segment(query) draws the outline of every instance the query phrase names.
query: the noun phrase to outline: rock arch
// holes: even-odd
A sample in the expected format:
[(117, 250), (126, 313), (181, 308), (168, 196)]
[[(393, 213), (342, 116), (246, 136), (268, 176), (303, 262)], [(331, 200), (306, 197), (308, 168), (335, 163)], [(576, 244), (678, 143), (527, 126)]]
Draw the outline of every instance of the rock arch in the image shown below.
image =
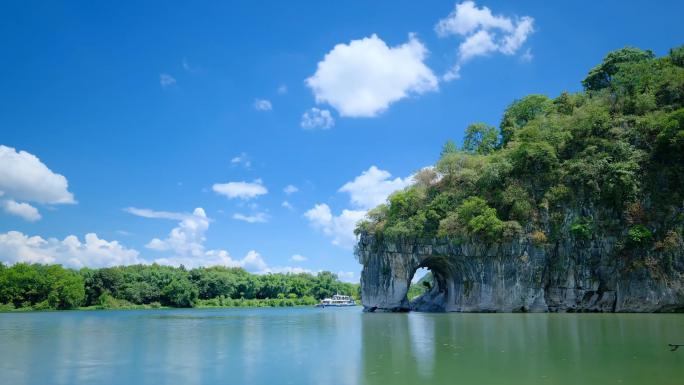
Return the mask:
[[(411, 311), (510, 312), (579, 311), (586, 312), (638, 312), (667, 311), (684, 308), (684, 278), (678, 270), (670, 277), (654, 279), (646, 270), (629, 270), (614, 257), (615, 238), (598, 238), (584, 245), (578, 245), (571, 239), (562, 240), (552, 245), (537, 246), (524, 236), (499, 244), (488, 245), (474, 242), (457, 243), (444, 239), (425, 241), (408, 240), (396, 241), (377, 240), (371, 235), (361, 235), (355, 252), (363, 268), (361, 279), (361, 296), (365, 311)], [(435, 274), (436, 286), (410, 303), (406, 296), (415, 271), (421, 267), (427, 267)]]

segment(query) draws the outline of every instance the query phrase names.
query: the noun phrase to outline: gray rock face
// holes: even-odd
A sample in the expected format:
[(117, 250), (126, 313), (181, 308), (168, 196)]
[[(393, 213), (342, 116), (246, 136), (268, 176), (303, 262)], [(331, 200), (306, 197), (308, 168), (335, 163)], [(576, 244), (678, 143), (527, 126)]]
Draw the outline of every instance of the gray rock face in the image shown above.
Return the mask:
[[(361, 280), (362, 302), (366, 311), (410, 311), (485, 312), (655, 312), (684, 310), (684, 260), (681, 249), (674, 258), (673, 267), (669, 273), (656, 273), (647, 266), (635, 266), (624, 263), (616, 255), (616, 239), (607, 237), (578, 244), (573, 240), (562, 241), (552, 245), (536, 246), (524, 236), (502, 244), (488, 245), (477, 243), (453, 243), (446, 239), (439, 239), (428, 242), (394, 242), (378, 241), (371, 235), (362, 235), (357, 246), (357, 256), (363, 265)], [(436, 283), (431, 290), (409, 303), (407, 292), (415, 271), (421, 267), (428, 267), (432, 272)]]

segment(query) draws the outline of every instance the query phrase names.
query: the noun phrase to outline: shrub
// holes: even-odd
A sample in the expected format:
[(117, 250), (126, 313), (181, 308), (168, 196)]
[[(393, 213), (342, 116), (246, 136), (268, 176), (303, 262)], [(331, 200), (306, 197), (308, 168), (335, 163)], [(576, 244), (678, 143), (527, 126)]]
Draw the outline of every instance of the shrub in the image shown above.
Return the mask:
[(522, 227), (516, 220), (507, 221), (503, 222), (502, 235), (503, 238), (509, 240), (515, 238), (523, 233)]
[(589, 239), (593, 230), (593, 225), (590, 218), (586, 218), (582, 217), (584, 218), (580, 218), (571, 224), (570, 231), (576, 238), (581, 239)]
[(657, 242), (657, 248), (662, 250), (666, 252), (675, 252), (682, 248), (684, 242), (680, 234), (676, 231), (670, 230), (663, 239), (662, 241)]
[(652, 233), (649, 229), (642, 225), (638, 224), (633, 226), (629, 228), (628, 233), (628, 237), (631, 243), (638, 244), (644, 244), (651, 241), (653, 237)]
[(530, 234), (530, 238), (535, 245), (539, 246), (547, 243), (547, 237), (545, 233), (541, 231), (537, 230), (535, 231), (534, 231)]
[(497, 216), (496, 210), (488, 206), (487, 202), (483, 199), (479, 197), (470, 197), (462, 202), (456, 211), (456, 217), (461, 228), (465, 229), (468, 235), (472, 235), (480, 237), (488, 241), (493, 241), (501, 236), (503, 228), (503, 222)]

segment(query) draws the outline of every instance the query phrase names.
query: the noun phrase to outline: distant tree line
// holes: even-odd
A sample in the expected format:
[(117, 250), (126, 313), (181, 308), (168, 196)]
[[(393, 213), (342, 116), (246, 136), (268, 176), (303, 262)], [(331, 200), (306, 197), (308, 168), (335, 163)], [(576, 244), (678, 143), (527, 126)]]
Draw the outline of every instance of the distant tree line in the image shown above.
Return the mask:
[(237, 306), (287, 306), (311, 304), (337, 293), (358, 296), (358, 285), (340, 281), (335, 274), (325, 271), (314, 275), (305, 273), (293, 274), (278, 273), (261, 275), (252, 274), (241, 268), (213, 267), (191, 269), (157, 265), (134, 265), (95, 269), (85, 268), (77, 271), (57, 265), (31, 264), (20, 263), (10, 266), (0, 264), (0, 310), (25, 309), (41, 310), (56, 309), (72, 309), (82, 307), (108, 308), (149, 307)]

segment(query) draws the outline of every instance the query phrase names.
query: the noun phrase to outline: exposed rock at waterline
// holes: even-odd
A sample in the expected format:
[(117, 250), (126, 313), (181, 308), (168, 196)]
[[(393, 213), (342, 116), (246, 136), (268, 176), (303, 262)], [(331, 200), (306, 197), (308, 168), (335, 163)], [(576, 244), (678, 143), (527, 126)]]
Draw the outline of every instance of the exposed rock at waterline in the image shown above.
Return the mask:
[[(684, 264), (681, 251), (675, 256), (672, 269), (668, 274), (649, 267), (629, 264), (616, 257), (616, 239), (611, 237), (599, 238), (581, 243), (571, 239), (550, 245), (538, 246), (525, 237), (494, 245), (478, 243), (456, 243), (444, 238), (430, 241), (379, 241), (370, 235), (361, 235), (356, 253), (363, 266), (361, 280), (362, 302), (366, 311), (402, 311), (497, 312), (647, 312), (680, 311), (684, 309), (684, 280), (681, 273)], [(406, 295), (415, 271), (421, 267), (427, 267), (432, 271), (435, 283), (429, 291), (409, 303)]]

